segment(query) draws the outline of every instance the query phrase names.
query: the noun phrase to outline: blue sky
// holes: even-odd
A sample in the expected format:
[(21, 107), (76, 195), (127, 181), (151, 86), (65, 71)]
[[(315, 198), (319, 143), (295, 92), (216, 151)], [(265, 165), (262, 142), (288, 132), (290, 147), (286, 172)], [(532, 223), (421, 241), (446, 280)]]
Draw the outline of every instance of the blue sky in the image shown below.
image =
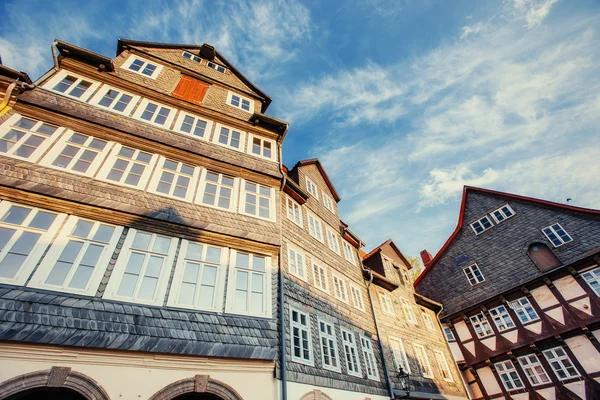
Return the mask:
[(0, 54), (5, 64), (37, 77), (52, 66), (50, 46), (55, 37), (109, 56), (114, 56), (117, 38), (178, 43), (211, 43), (274, 100), (268, 113), (292, 123), (284, 147), (284, 162), (291, 167), (298, 159), (320, 157), (341, 195), (340, 215), (371, 249), (390, 236), (407, 255), (416, 255), (424, 247), (435, 253), (455, 227), (462, 186), (468, 184), (561, 202), (571, 197), (573, 205), (600, 209), (600, 3), (595, 0), (547, 0), (461, 1), (406, 0), (304, 1), (289, 0), (171, 1), (36, 2), (22, 0), (1, 2)]

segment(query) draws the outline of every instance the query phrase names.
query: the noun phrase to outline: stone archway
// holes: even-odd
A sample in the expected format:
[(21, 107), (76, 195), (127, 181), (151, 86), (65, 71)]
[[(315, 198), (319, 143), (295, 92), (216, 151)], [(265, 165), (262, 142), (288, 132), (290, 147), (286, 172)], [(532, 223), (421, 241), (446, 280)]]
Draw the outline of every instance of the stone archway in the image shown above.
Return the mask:
[(309, 392), (302, 396), (299, 400), (332, 400), (331, 397), (324, 393), (319, 390), (314, 390)]
[(182, 395), (194, 393), (202, 394), (202, 393), (214, 395), (224, 400), (243, 400), (241, 396), (233, 388), (226, 384), (217, 380), (212, 379), (207, 375), (197, 375), (192, 378), (184, 379), (173, 383), (156, 392), (149, 400), (171, 400)]
[(89, 400), (110, 400), (109, 396), (103, 388), (93, 379), (81, 373), (74, 371), (69, 367), (59, 367), (55, 366), (48, 370), (38, 371), (18, 376), (0, 383), (0, 399), (4, 399), (16, 394), (33, 389), (44, 388), (60, 388), (69, 389), (79, 394)]

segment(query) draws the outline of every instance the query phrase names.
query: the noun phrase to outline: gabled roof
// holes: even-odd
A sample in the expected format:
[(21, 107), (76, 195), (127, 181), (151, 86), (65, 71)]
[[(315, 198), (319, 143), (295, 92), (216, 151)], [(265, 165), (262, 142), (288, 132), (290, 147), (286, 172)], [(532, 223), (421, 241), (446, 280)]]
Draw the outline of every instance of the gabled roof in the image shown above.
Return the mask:
[(332, 183), (320, 161), (316, 158), (310, 158), (312, 159), (307, 159), (299, 161), (296, 164), (292, 169), (293, 171), (299, 167), (309, 165), (316, 165), (326, 184), (334, 197), (335, 201), (339, 202), (341, 199)]
[(109, 72), (115, 70), (111, 58), (102, 55), (88, 50), (60, 40), (55, 40), (56, 47), (63, 56), (73, 57), (84, 60), (98, 66)]
[(517, 200), (524, 201), (547, 207), (557, 208), (563, 210), (583, 213), (595, 215), (600, 215), (600, 210), (591, 209), (567, 205), (540, 199), (529, 197), (503, 192), (468, 186), (464, 186), (457, 225), (454, 231), (447, 240), (429, 264), (415, 281), (414, 286), (416, 287), (430, 271), (452, 243), (463, 227), (467, 200), (468, 195), (472, 192), (476, 192), (505, 197)]
[[(175, 49), (198, 49), (200, 52), (204, 47), (213, 48), (206, 43), (202, 45), (182, 44), (173, 44), (152, 42), (138, 41), (118, 38), (117, 56), (126, 48), (130, 46), (135, 47), (135, 46), (152, 48)], [(269, 96), (255, 85), (229, 62), (222, 54), (215, 50), (215, 53), (219, 58), (227, 67), (230, 71), (249, 87), (260, 97), (263, 99), (261, 110), (263, 114), (270, 104), (272, 100)]]
[(410, 263), (398, 248), (392, 240), (393, 239), (388, 239), (372, 250), (367, 254), (363, 257), (363, 260), (367, 260), (376, 254), (380, 253), (381, 252), (383, 247), (387, 245), (389, 245), (394, 251), (401, 259), (406, 265), (408, 269), (412, 269), (412, 265)]

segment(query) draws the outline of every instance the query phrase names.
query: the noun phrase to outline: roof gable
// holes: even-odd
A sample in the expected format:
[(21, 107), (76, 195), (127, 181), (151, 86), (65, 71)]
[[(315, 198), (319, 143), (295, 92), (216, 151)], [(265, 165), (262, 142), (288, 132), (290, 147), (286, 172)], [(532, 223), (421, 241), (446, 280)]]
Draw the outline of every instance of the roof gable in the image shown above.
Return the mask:
[(392, 240), (393, 239), (388, 239), (363, 257), (364, 260), (368, 260), (375, 255), (381, 253), (390, 259), (404, 263), (407, 268), (411, 270), (412, 266), (410, 263), (398, 248)]
[(297, 180), (298, 178), (297, 170), (301, 167), (311, 165), (315, 165), (335, 200), (338, 203), (341, 199), (326, 172), (320, 161), (316, 158), (315, 158), (298, 161), (289, 173), (289, 175), (293, 177)]

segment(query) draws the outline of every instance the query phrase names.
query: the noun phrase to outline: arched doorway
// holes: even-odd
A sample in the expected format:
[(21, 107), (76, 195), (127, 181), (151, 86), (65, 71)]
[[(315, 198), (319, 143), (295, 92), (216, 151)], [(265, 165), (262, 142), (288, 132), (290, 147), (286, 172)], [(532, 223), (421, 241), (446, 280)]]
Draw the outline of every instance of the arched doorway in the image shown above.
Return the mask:
[(17, 393), (8, 397), (6, 400), (38, 400), (42, 399), (47, 400), (87, 400), (84, 396), (74, 391), (69, 389), (59, 388), (49, 388), (45, 387), (43, 388), (38, 388), (32, 389)]
[(172, 400), (223, 400), (222, 398), (214, 394), (206, 393), (188, 393), (176, 397)]
[(170, 384), (155, 393), (149, 400), (243, 400), (237, 391), (230, 386), (220, 381), (211, 378), (207, 375), (196, 375), (196, 376), (178, 381)]
[(533, 243), (529, 246), (528, 251), (528, 255), (539, 269), (544, 272), (555, 268), (561, 265), (560, 261), (552, 251), (548, 247), (546, 244), (537, 242), (539, 243)]

